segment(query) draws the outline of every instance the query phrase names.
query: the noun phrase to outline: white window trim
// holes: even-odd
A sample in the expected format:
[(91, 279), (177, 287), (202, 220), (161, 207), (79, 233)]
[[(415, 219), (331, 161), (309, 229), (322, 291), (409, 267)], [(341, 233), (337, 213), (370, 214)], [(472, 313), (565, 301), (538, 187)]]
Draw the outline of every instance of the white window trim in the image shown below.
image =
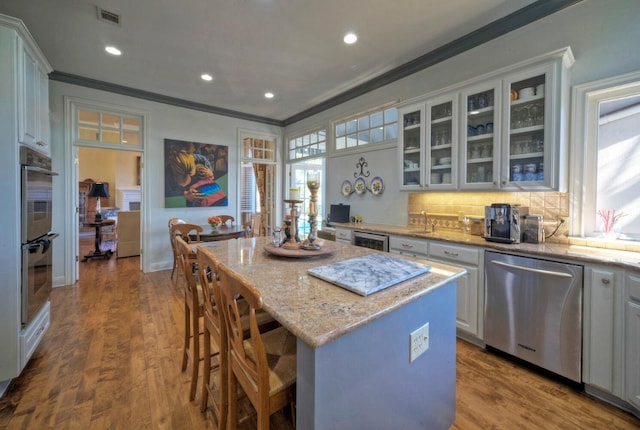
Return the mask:
[(583, 237), (592, 234), (595, 230), (592, 214), (596, 213), (594, 193), (597, 188), (597, 162), (599, 118), (599, 103), (623, 97), (631, 92), (640, 92), (640, 72), (634, 72), (579, 85), (573, 87), (572, 102), (573, 109), (572, 113), (573, 123), (571, 144), (569, 193), (571, 197), (570, 208), (570, 235)]
[[(329, 144), (327, 148), (327, 157), (340, 156), (383, 149), (387, 147), (393, 147), (397, 145), (397, 137), (394, 139), (388, 139), (378, 142), (349, 148), (339, 149), (336, 148), (336, 143), (335, 128), (337, 124), (343, 122), (345, 123), (351, 120), (380, 111), (384, 113), (385, 110), (392, 108), (398, 109), (398, 99), (360, 112), (334, 119), (329, 122), (330, 126), (327, 132), (327, 140)], [(398, 126), (398, 133), (400, 133), (399, 117), (395, 121)]]
[[(326, 158), (330, 150), (331, 145), (330, 136), (330, 131), (328, 126), (323, 125), (302, 132), (296, 133), (289, 133), (289, 135), (285, 137), (283, 145), (283, 150), (286, 154), (284, 158), (286, 161), (286, 163), (294, 163), (306, 160), (318, 158)], [(309, 135), (313, 133), (317, 133), (322, 130), (326, 131), (325, 132), (325, 152), (304, 157), (300, 158), (290, 158), (290, 153), (289, 142), (294, 139)]]

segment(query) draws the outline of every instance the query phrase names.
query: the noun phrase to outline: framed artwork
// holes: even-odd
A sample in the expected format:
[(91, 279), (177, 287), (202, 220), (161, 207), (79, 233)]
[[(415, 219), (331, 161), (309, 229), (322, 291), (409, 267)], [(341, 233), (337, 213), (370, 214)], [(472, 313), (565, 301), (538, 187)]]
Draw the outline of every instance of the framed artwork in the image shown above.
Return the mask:
[(194, 207), (228, 206), (228, 146), (169, 139), (164, 139), (165, 172), (165, 208)]

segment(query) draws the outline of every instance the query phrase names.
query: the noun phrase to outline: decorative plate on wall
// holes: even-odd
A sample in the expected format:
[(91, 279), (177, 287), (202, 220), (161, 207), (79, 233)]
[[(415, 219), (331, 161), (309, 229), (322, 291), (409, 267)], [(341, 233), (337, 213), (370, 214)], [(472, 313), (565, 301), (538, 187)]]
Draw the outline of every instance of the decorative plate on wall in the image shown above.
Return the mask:
[(367, 189), (365, 179), (361, 177), (359, 177), (354, 181), (354, 185), (355, 191), (357, 194), (361, 194), (365, 193)]
[(370, 185), (370, 187), (372, 194), (377, 195), (381, 194), (384, 190), (384, 183), (381, 177), (375, 176), (377, 177), (372, 178)]
[(341, 189), (342, 195), (346, 197), (347, 197), (353, 192), (353, 188), (351, 183), (349, 180), (345, 180), (342, 184)]

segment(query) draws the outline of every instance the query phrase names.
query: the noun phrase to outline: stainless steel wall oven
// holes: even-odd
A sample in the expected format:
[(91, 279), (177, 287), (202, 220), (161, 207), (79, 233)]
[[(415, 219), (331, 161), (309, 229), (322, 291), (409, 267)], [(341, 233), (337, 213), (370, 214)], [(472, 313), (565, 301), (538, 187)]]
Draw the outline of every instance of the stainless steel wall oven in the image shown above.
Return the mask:
[(23, 326), (27, 325), (48, 300), (52, 287), (52, 240), (59, 235), (51, 232), (52, 222), (52, 188), (53, 176), (58, 174), (51, 171), (51, 161), (49, 157), (27, 147), (21, 147), (20, 152), (21, 174), (21, 248), (22, 252), (21, 267), (22, 283), (21, 288), (22, 298), (21, 321)]

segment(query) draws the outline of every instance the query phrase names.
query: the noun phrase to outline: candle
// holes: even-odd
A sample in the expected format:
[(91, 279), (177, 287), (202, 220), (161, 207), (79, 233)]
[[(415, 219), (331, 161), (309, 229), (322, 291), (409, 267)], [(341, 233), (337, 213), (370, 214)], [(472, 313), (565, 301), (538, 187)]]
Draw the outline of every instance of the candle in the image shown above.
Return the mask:
[(289, 192), (289, 200), (300, 200), (300, 193), (299, 188), (291, 188)]

